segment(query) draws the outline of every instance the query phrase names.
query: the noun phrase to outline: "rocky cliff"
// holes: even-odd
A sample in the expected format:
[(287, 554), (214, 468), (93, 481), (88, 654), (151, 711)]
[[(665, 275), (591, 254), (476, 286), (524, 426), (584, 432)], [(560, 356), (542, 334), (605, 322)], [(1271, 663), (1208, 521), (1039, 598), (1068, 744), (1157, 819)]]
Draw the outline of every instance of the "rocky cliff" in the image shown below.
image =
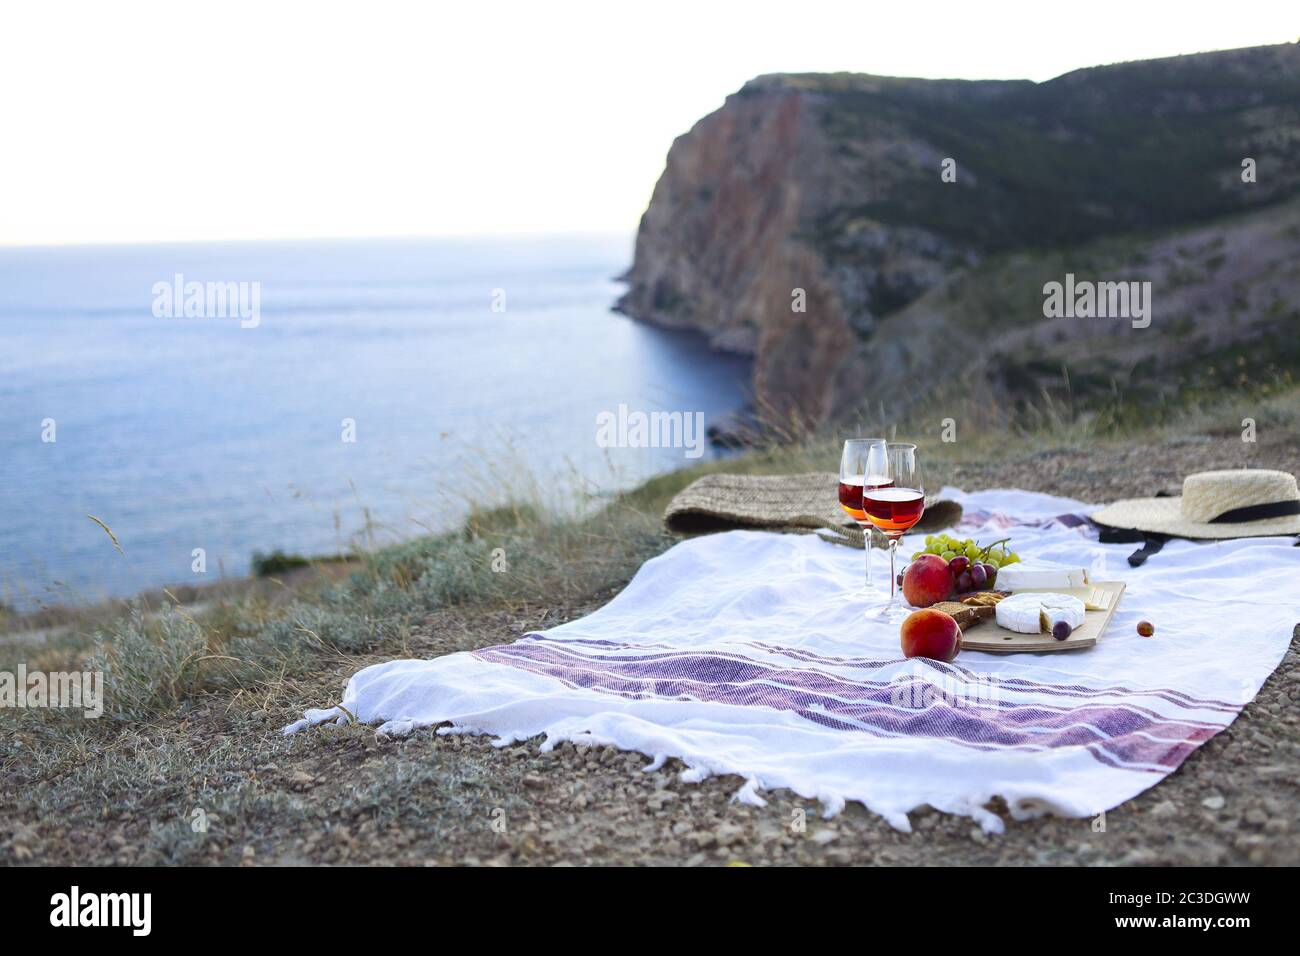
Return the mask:
[[(1073, 390), (1124, 388), (1163, 368), (1162, 384), (1177, 388), (1184, 368), (1252, 340), (1283, 341), (1248, 362), (1294, 363), (1300, 206), (1287, 201), (1300, 193), (1300, 45), (1290, 44), (1090, 68), (1048, 81), (933, 81), (848, 74), (766, 76), (753, 80), (674, 143), (639, 230), (621, 311), (650, 323), (705, 331), (714, 347), (753, 355), (755, 400), (772, 414), (821, 421), (887, 398), (893, 402), (924, 391), (926, 376), (961, 374), (1014, 401), (1067, 381)], [(1044, 318), (1043, 285), (1068, 273), (1090, 280), (1150, 281), (1154, 321), (1143, 330), (1119, 320)], [(1253, 160), (1254, 182), (1243, 182), (1243, 159)]]

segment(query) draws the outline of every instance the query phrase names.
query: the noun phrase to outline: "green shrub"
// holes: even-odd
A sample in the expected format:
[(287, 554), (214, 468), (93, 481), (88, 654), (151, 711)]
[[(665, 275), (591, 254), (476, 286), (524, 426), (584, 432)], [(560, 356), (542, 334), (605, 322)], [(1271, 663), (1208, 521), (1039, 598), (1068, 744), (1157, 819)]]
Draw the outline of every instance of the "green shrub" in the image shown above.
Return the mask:
[(282, 574), (295, 569), (308, 566), (311, 562), (306, 558), (297, 554), (287, 554), (279, 548), (267, 554), (257, 551), (252, 554), (250, 565), (252, 575), (256, 577), (268, 577)]

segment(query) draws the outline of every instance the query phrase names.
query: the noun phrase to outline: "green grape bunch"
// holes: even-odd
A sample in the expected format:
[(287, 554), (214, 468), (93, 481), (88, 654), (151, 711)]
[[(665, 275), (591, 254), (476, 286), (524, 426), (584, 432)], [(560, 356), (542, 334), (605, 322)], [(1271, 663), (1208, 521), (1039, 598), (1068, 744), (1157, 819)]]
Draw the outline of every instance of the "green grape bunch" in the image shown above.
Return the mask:
[(1006, 547), (1010, 539), (1006, 538), (985, 546), (970, 538), (959, 540), (947, 534), (926, 535), (924, 549), (913, 553), (910, 559), (915, 560), (926, 553), (939, 555), (947, 561), (959, 556), (963, 556), (973, 563), (977, 562), (990, 564), (997, 568), (1020, 562), (1020, 556)]
[(1003, 567), (1020, 561), (1019, 555), (1007, 549), (1008, 537), (983, 546), (973, 539), (958, 539), (946, 534), (926, 535), (924, 550), (915, 552), (911, 556), (912, 562), (926, 554), (938, 555), (947, 563), (953, 578), (955, 592), (959, 594), (994, 587), (999, 570)]

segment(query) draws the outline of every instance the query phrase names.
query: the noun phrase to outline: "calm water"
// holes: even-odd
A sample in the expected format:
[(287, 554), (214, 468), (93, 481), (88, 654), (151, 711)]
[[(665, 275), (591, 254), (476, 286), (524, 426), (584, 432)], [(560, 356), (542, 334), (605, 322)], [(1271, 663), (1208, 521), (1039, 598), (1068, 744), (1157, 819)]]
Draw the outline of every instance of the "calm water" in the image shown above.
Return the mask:
[[(707, 353), (697, 339), (647, 328), (608, 311), (620, 288), (612, 279), (631, 261), (628, 237), (607, 239), (317, 242), (0, 250), (0, 600), (25, 609), (44, 602), (79, 601), (245, 572), (254, 549), (330, 553), (355, 541), (368, 512), (381, 541), (454, 525), (470, 500), (495, 502), (528, 481), (601, 493), (685, 464), (684, 449), (601, 449), (596, 442), (596, 416), (625, 404), (632, 410), (702, 411), (710, 423), (745, 402), (746, 363)], [(242, 329), (238, 318), (155, 318), (154, 285), (181, 273), (187, 281), (260, 283), (260, 325)], [(118, 535), (125, 557), (86, 515), (101, 517)], [(206, 550), (207, 578), (190, 571), (194, 548)], [(355, 421), (355, 442), (343, 442), (343, 419)]]

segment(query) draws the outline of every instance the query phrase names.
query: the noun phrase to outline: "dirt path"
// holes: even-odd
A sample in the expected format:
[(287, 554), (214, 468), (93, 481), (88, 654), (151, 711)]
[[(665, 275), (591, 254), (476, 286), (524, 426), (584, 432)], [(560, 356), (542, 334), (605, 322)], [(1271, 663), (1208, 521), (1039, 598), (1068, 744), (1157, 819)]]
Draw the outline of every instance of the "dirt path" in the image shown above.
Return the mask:
[[(91, 753), (33, 751), (30, 782), (0, 781), (0, 861), (14, 863), (221, 863), (570, 864), (596, 863), (933, 864), (1300, 864), (1300, 681), (1300, 625), (1290, 650), (1255, 700), (1232, 726), (1201, 748), (1163, 783), (1107, 814), (1103, 833), (1089, 820), (1009, 821), (1005, 835), (987, 836), (970, 820), (924, 810), (912, 814), (913, 834), (899, 833), (858, 805), (823, 823), (816, 804), (777, 790), (761, 810), (729, 801), (743, 780), (729, 776), (683, 785), (674, 760), (652, 774), (640, 772), (648, 758), (605, 748), (562, 746), (543, 756), (534, 740), (495, 750), (486, 739), (419, 733), (404, 741), (379, 741), (370, 727), (346, 727), (282, 738), (276, 731), (302, 708), (335, 700), (348, 674), (377, 658), (338, 659), (308, 680), (280, 688), (271, 702), (244, 696), (187, 707), (177, 718), (122, 733), (110, 747)], [(954, 467), (939, 478), (969, 488), (1012, 485), (1099, 501), (1176, 485), (1183, 472), (1244, 464), (1296, 470), (1300, 449), (1295, 443), (1254, 449), (1229, 440), (1203, 439), (1085, 454), (1062, 450)], [(435, 614), (412, 634), (408, 653), (429, 656), (508, 640), (521, 631), (582, 615), (610, 597), (599, 593), (580, 606), (491, 613), (466, 609)]]

